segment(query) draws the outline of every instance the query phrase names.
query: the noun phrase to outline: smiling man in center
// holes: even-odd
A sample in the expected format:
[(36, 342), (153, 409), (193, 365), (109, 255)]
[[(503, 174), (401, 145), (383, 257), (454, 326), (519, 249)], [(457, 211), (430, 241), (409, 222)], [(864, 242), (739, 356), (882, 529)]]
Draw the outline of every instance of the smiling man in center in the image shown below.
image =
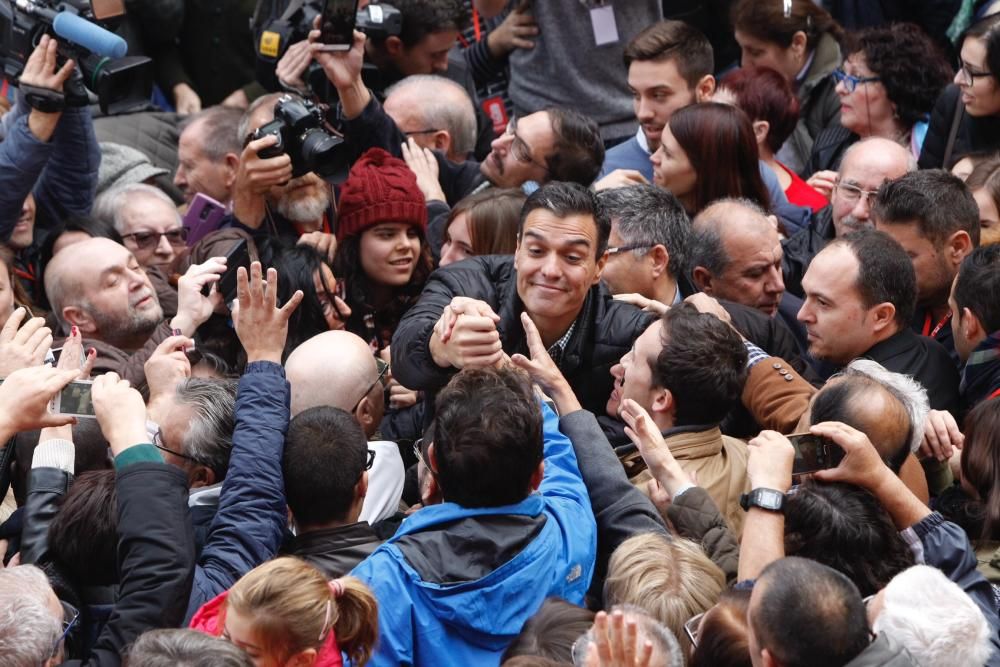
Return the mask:
[(405, 386), (432, 392), (442, 387), (457, 369), (495, 365), (504, 355), (528, 352), (520, 316), (525, 311), (536, 324), (544, 343), (585, 408), (600, 415), (614, 382), (609, 371), (654, 318), (631, 305), (613, 299), (600, 280), (604, 266), (611, 219), (590, 190), (575, 184), (555, 182), (542, 187), (527, 199), (521, 214), (515, 257), (479, 256), (452, 264), (432, 274), (417, 304), (409, 310), (396, 330), (391, 348), (394, 375)]

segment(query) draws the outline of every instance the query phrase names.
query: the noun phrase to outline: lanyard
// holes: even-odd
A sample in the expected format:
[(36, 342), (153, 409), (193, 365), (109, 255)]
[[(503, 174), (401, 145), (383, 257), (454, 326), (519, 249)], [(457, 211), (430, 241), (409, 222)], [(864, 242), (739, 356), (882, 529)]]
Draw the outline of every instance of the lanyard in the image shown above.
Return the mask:
[(995, 398), (1000, 397), (1000, 389), (998, 389), (991, 393), (990, 396), (986, 399), (989, 400)]
[(14, 271), (15, 275), (25, 280), (32, 282), (36, 282), (37, 279), (35, 273), (33, 264), (29, 263), (26, 268), (28, 269), (26, 271), (15, 267)]
[(942, 328), (944, 326), (949, 322), (953, 314), (949, 311), (934, 327), (931, 331), (931, 314), (928, 312), (926, 316), (922, 332), (922, 336), (928, 336), (932, 338), (935, 338)]

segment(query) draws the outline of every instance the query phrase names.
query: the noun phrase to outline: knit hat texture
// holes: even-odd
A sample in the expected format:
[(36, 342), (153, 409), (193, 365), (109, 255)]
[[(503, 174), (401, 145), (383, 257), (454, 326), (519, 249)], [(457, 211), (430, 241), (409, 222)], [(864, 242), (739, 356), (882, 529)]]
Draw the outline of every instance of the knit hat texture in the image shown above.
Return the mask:
[(408, 224), (418, 228), (422, 235), (426, 233), (428, 217), (424, 198), (417, 184), (415, 176), (403, 160), (392, 156), (382, 148), (372, 148), (362, 155), (353, 165), (347, 179), (342, 185), (338, 214), (337, 237), (338, 241), (360, 234), (367, 229), (378, 224), (389, 222)]

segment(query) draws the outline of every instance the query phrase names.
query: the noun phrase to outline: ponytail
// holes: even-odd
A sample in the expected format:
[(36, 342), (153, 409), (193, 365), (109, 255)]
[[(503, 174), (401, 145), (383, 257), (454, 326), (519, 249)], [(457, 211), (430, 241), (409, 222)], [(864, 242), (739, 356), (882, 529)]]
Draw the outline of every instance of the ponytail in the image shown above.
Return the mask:
[(367, 586), (356, 578), (347, 576), (331, 581), (330, 586), (335, 611), (333, 623), (333, 628), (338, 646), (348, 655), (353, 665), (364, 666), (371, 657), (378, 635), (378, 607), (375, 597)]

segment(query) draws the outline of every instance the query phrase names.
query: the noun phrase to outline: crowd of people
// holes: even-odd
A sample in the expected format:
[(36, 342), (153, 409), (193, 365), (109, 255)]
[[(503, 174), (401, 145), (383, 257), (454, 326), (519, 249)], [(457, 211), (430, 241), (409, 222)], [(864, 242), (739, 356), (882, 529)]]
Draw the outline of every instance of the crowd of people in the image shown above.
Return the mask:
[(350, 44), (323, 44), (320, 2), (166, 0), (128, 5), (129, 13), (103, 25), (128, 39), (129, 54), (151, 57), (156, 87), (142, 108), (114, 116), (71, 101), (79, 67), (57, 35), (40, 32), (0, 102), (0, 666), (271, 667), (438, 665), (529, 667), (928, 667), (1000, 665), (1000, 12), (1000, 3), (977, 0), (854, 2), (770, 0), (676, 3), (647, 0), (365, 0)]

